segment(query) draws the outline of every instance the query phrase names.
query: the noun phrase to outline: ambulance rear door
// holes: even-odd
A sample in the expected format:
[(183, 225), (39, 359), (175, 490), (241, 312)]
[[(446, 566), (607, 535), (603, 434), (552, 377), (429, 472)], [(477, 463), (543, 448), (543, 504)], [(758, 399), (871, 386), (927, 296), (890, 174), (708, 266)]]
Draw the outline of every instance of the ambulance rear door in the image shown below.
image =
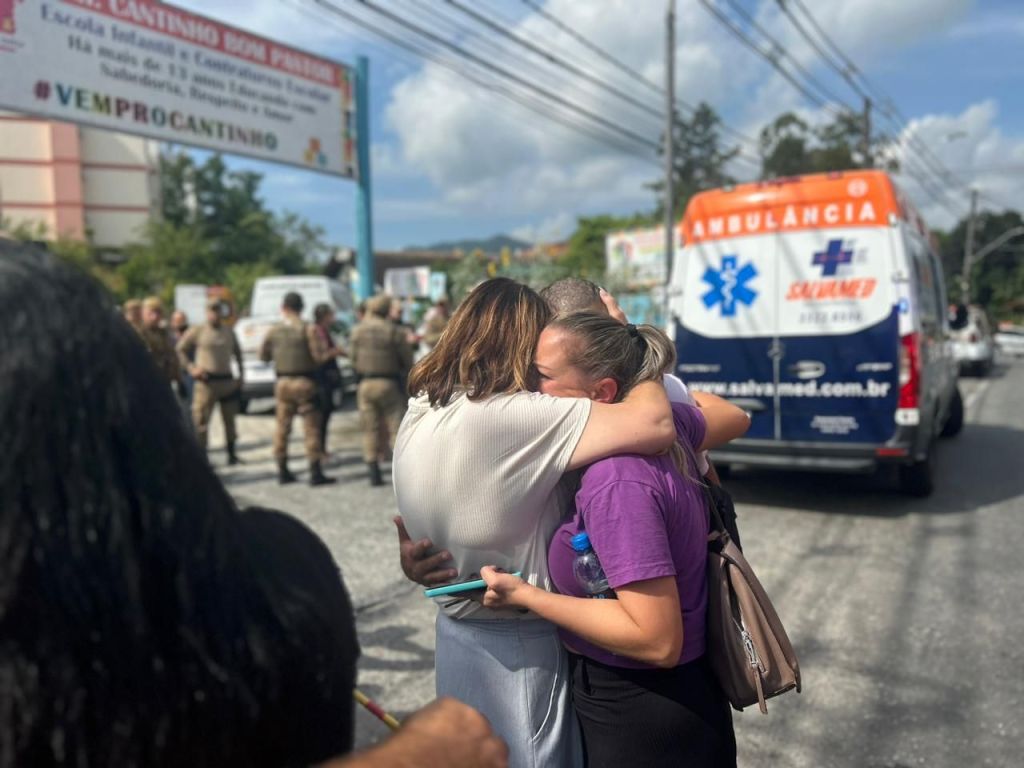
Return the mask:
[(899, 316), (902, 306), (894, 279), (894, 249), (900, 247), (896, 227), (810, 229), (775, 235), (775, 257), (777, 264), (777, 331), (779, 360), (777, 384), (779, 436), (784, 442), (810, 442), (884, 444), (895, 434), (895, 414), (899, 393)]
[(678, 356), (677, 373), (691, 388), (727, 398), (749, 411), (752, 421), (746, 439), (778, 440), (780, 425), (775, 392), (778, 310), (775, 258), (775, 238), (771, 235), (751, 235), (740, 237), (700, 241), (687, 245), (675, 265), (670, 290), (670, 332), (674, 337)]

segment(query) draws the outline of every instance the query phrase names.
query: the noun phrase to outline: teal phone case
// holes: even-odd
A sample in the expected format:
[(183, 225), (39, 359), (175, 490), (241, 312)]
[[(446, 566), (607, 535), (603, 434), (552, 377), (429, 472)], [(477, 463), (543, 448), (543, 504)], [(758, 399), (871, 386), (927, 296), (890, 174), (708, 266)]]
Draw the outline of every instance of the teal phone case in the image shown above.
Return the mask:
[[(482, 579), (475, 580), (453, 584), (427, 589), (424, 592), (425, 597), (430, 598), (460, 593), (460, 592), (477, 590), (486, 588), (486, 582)], [(518, 577), (521, 576), (521, 572), (517, 571), (511, 574)]]

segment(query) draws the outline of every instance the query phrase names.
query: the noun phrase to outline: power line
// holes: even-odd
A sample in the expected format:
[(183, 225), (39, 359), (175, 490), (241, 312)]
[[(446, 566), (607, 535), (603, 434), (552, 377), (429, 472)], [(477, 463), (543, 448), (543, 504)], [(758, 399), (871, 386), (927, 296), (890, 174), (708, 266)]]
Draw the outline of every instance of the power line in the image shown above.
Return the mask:
[(615, 67), (649, 88), (659, 95), (664, 95), (664, 88), (650, 80), (644, 75), (618, 59), (549, 12), (540, 5), (532, 0), (521, 0), (524, 4), (540, 16), (570, 36), (583, 46)]
[[(493, 19), (487, 17), (455, 0), (445, 1), (486, 28), (504, 38), (511, 40), (547, 61), (596, 86), (642, 109), (648, 114), (664, 121), (664, 114), (647, 106), (599, 77), (584, 70), (564, 57), (555, 55), (519, 35), (510, 32)], [(757, 171), (762, 167), (760, 157), (752, 157), (738, 148), (732, 158)], [(470, 30), (447, 16), (441, 16), (457, 30), (468, 35)], [(725, 131), (731, 130), (719, 118), (718, 125)], [(735, 131), (731, 131), (747, 141), (754, 141)], [(664, 94), (664, 89), (654, 85), (654, 89)], [(506, 25), (511, 25), (507, 20), (503, 20)]]
[(858, 74), (857, 68), (845, 56), (831, 40), (806, 8), (800, 0), (791, 0), (802, 9), (808, 20), (818, 33), (834, 50), (839, 58), (840, 63), (822, 47), (806, 29), (787, 5), (787, 0), (776, 0), (777, 5), (803, 37), (826, 63), (839, 73), (840, 75), (861, 98), (870, 98), (867, 94), (855, 80), (854, 74)]
[(577, 67), (573, 64), (545, 50), (505, 28), (478, 12), (455, 0), (446, 0), (447, 3), (489, 29), (513, 41), (557, 66), (591, 83), (616, 96), (623, 101), (661, 120), (665, 119), (662, 110), (655, 109), (604, 81)]
[[(542, 116), (556, 121), (573, 129), (585, 132), (593, 138), (613, 146), (619, 151), (638, 155), (638, 144), (656, 148), (656, 144), (645, 138), (615, 125), (544, 89), (536, 87), (516, 76), (509, 78), (525, 89), (526, 94), (519, 93), (500, 83), (488, 83), (469, 73), (466, 69), (446, 60), (427, 48), (421, 43), (413, 43), (391, 31), (382, 28), (357, 15), (324, 0), (308, 0), (319, 8), (341, 17), (403, 49), (408, 50), (487, 89), (500, 93)], [(421, 36), (446, 48), (462, 49), (434, 34), (408, 23), (402, 23), (401, 27), (421, 29)], [(541, 93), (547, 99), (542, 107), (533, 93)], [(504, 72), (501, 68), (486, 65), (483, 70)], [(564, 110), (562, 114), (552, 113), (550, 101), (556, 109)], [(652, 163), (657, 163), (651, 155), (643, 154), (644, 158)], [(580, 123), (580, 114), (589, 119), (588, 123)], [(608, 134), (614, 134), (610, 142)], [(395, 15), (385, 12), (385, 16)]]
[(744, 45), (764, 59), (795, 88), (814, 104), (838, 117), (842, 114), (818, 95), (813, 93), (790, 72), (783, 67), (776, 56), (771, 53), (767, 53), (728, 16), (715, 7), (707, 0), (699, 0), (703, 8), (713, 16)]
[(521, 94), (502, 84), (486, 81), (465, 68), (444, 59), (420, 44), (411, 42), (358, 16), (321, 0), (307, 0), (319, 8), (359, 26), (395, 46), (411, 53), (420, 59), (426, 59), (479, 86), (503, 96), (540, 115), (624, 153), (639, 157), (654, 165), (658, 165), (656, 159), (648, 152), (641, 152), (635, 144), (629, 143), (617, 134), (611, 135), (583, 121), (576, 115), (552, 111), (552, 105), (546, 102), (541, 103), (529, 94)]
[[(968, 190), (966, 183), (956, 178), (927, 145), (922, 142), (913, 131), (907, 128), (908, 121), (889, 96), (868, 80), (855, 64), (828, 35), (802, 0), (776, 0), (777, 4), (793, 25), (814, 48), (822, 59), (842, 77), (863, 98), (873, 98), (883, 116), (895, 127), (897, 134), (902, 135), (907, 149), (916, 154), (921, 161), (926, 172), (936, 177), (942, 183)], [(787, 2), (793, 2), (827, 47), (831, 49), (832, 55), (826, 54), (818, 43), (807, 31), (787, 6)]]
[[(558, 29), (568, 35), (582, 46), (621, 72), (629, 76), (633, 81), (638, 82), (660, 96), (665, 97), (665, 89), (659, 84), (653, 81), (580, 33), (570, 25), (560, 19), (532, 0), (521, 0), (521, 2)], [(737, 139), (759, 149), (759, 141), (733, 128), (724, 122), (720, 122), (722, 130)], [(677, 101), (685, 110), (696, 113), (697, 107), (683, 99), (677, 97)]]
[[(586, 117), (609, 130), (621, 134), (639, 144), (657, 151), (659, 147), (658, 143), (609, 121), (586, 108), (570, 100), (562, 98), (548, 89), (530, 82), (511, 72), (435, 34), (368, 0), (356, 0), (370, 10), (452, 52), (483, 68), (542, 95), (551, 101), (566, 107)], [(336, 7), (324, 0), (313, 0), (321, 5)]]
[[(589, 83), (580, 83), (571, 75), (560, 69), (551, 69), (547, 60), (538, 61), (532, 54), (524, 58), (516, 47), (509, 44), (504, 37), (483, 35), (478, 25), (468, 26), (459, 13), (448, 13), (448, 9), (435, 5), (428, 8), (416, 0), (405, 0), (406, 5), (415, 15), (414, 20), (442, 37), (458, 40), (465, 48), (493, 62), (506, 62), (508, 66), (522, 76), (544, 83), (560, 93), (571, 93), (585, 90), (588, 95), (592, 94), (597, 101), (592, 103), (589, 99), (582, 101), (600, 114), (615, 114), (623, 112), (623, 106), (616, 100), (609, 99), (605, 93), (595, 88)], [(645, 113), (636, 117), (648, 121), (642, 124), (642, 133), (647, 134), (657, 131), (663, 117), (656, 113), (653, 117)]]
[(805, 81), (813, 85), (824, 98), (854, 111), (839, 97), (822, 84), (814, 75), (786, 50), (782, 43), (763, 27), (744, 7), (734, 0), (726, 0), (727, 4), (744, 19), (754, 29), (769, 42), (773, 51), (781, 58), (789, 59), (791, 65), (798, 72), (803, 75)]

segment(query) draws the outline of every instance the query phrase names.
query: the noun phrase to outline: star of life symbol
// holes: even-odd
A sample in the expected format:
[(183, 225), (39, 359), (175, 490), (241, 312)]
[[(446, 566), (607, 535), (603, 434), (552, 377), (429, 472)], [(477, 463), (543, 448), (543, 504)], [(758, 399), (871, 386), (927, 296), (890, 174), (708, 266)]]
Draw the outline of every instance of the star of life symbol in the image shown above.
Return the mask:
[(722, 267), (719, 271), (708, 266), (701, 279), (712, 287), (701, 298), (706, 308), (710, 309), (719, 304), (722, 317), (731, 317), (736, 315), (737, 302), (750, 306), (757, 297), (757, 292), (748, 286), (747, 282), (757, 276), (758, 272), (752, 263), (748, 262), (742, 268), (738, 268), (738, 257), (734, 255), (722, 256)]

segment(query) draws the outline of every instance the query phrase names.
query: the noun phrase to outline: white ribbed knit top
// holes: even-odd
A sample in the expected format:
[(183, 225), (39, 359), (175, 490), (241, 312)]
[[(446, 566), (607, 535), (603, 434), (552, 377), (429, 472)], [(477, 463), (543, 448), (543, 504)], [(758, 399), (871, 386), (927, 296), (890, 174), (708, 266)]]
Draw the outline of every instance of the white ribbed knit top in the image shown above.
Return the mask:
[[(460, 579), (472, 578), (483, 565), (496, 565), (511, 571), (521, 571), (527, 582), (550, 589), (547, 566), (548, 542), (571, 501), (571, 489), (559, 489), (559, 483), (589, 418), (591, 402), (585, 399), (563, 398), (524, 392), (471, 401), (462, 394), (455, 395), (447, 406), (431, 408), (425, 396), (412, 398), (396, 439), (393, 476), (399, 511), (412, 538), (430, 537), (437, 547), (450, 550)], [(482, 619), (510, 615), (487, 610), (474, 601), (438, 598), (441, 608), (452, 617)]]

